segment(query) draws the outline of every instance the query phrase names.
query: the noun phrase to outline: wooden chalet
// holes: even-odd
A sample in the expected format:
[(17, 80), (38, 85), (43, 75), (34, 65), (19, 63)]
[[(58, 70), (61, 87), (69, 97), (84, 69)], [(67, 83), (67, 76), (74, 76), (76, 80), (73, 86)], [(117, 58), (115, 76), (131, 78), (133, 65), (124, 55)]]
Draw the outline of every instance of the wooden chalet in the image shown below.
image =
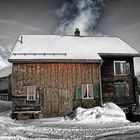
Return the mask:
[(15, 116), (22, 113), (25, 115), (30, 114), (34, 114), (34, 116), (30, 115), (30, 117), (36, 117), (36, 114), (42, 113), (44, 117), (48, 117), (63, 116), (69, 115), (73, 110), (75, 108), (79, 106), (86, 108), (88, 108), (99, 105), (106, 102), (110, 102), (110, 101), (122, 106), (126, 106), (135, 103), (135, 94), (133, 82), (134, 70), (133, 61), (133, 57), (139, 56), (139, 53), (125, 42), (119, 38), (115, 37), (88, 37), (80, 36), (79, 33), (74, 36), (44, 35), (21, 35), (18, 39), (8, 61), (13, 63), (13, 68), (11, 81), (12, 85), (12, 100), (13, 106), (12, 111)]

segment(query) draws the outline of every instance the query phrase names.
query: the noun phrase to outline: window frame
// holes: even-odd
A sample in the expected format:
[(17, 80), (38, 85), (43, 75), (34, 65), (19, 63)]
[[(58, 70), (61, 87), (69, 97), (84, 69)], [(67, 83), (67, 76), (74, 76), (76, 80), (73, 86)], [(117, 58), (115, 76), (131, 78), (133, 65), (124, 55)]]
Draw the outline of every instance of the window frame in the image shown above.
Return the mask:
[[(119, 75), (122, 76), (125, 75), (123, 76), (127, 75), (127, 71), (126, 66), (127, 62), (125, 61), (114, 61), (114, 74), (115, 76), (119, 76)], [(116, 63), (119, 63), (120, 65), (120, 73), (118, 74), (116, 72)], [(125, 64), (125, 73), (121, 73), (122, 70), (121, 70), (123, 67), (124, 66), (120, 64)]]
[(0, 100), (3, 100), (8, 101), (8, 94), (0, 94)]
[[(82, 99), (94, 99), (94, 93), (93, 88), (93, 84), (82, 84)], [(83, 88), (83, 86), (86, 86), (87, 96), (88, 97), (84, 97)], [(92, 96), (90, 98), (90, 89), (92, 92)], [(92, 88), (89, 88), (89, 86), (92, 86)]]
[[(27, 101), (35, 101), (36, 99), (36, 93), (37, 95), (36, 90), (36, 86), (27, 86)], [(31, 97), (32, 97), (32, 98), (31, 99)]]
[[(129, 95), (129, 84), (128, 84), (125, 82), (114, 82), (114, 91), (115, 97), (119, 98), (124, 97), (130, 96)], [(124, 87), (123, 91), (124, 89), (124, 93), (121, 95), (122, 94), (117, 94), (116, 89), (115, 85), (116, 86), (117, 85), (123, 85)], [(127, 88), (128, 88), (128, 89), (127, 90)]]

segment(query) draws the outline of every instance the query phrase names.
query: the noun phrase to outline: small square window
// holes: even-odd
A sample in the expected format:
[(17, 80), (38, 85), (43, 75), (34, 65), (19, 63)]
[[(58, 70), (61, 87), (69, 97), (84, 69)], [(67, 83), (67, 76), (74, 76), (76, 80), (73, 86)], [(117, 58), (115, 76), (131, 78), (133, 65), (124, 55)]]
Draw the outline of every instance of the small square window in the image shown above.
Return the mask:
[(126, 61), (114, 61), (114, 74), (117, 75), (126, 75), (127, 74), (126, 67)]
[(82, 98), (85, 99), (93, 99), (93, 84), (82, 84)]

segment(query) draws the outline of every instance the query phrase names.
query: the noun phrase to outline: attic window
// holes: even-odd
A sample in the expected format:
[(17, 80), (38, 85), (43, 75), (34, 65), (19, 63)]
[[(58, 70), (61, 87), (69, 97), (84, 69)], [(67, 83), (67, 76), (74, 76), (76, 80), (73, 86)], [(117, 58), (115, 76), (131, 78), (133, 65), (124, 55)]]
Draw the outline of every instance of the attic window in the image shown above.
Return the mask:
[(64, 53), (14, 53), (12, 54), (16, 56), (17, 55), (35, 55), (33, 56), (38, 55), (45, 55), (43, 56), (50, 55), (55, 55), (53, 56), (58, 55), (65, 55), (66, 56), (68, 54)]

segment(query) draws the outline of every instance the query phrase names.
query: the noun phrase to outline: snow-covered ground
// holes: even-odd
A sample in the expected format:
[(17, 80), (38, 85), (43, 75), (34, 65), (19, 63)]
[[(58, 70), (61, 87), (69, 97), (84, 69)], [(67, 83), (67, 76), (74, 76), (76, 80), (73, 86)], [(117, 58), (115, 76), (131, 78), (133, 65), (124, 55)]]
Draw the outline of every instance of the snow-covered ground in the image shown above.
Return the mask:
[(97, 139), (115, 139), (113, 140), (120, 139), (136, 139), (140, 138), (140, 123), (132, 123), (126, 120), (123, 112), (115, 104), (111, 103), (104, 104), (104, 106), (102, 107), (98, 107), (90, 109), (77, 108), (74, 113), (73, 115), (74, 116), (62, 118), (64, 117), (52, 118), (47, 118), (32, 120), (13, 120), (9, 117), (11, 112), (11, 103), (9, 102), (0, 101), (0, 106), (3, 106), (1, 107), (7, 111), (0, 109), (1, 113), (0, 114), (0, 140), (27, 140), (34, 139), (38, 140), (57, 139), (74, 139), (81, 140), (92, 139), (90, 140)]

